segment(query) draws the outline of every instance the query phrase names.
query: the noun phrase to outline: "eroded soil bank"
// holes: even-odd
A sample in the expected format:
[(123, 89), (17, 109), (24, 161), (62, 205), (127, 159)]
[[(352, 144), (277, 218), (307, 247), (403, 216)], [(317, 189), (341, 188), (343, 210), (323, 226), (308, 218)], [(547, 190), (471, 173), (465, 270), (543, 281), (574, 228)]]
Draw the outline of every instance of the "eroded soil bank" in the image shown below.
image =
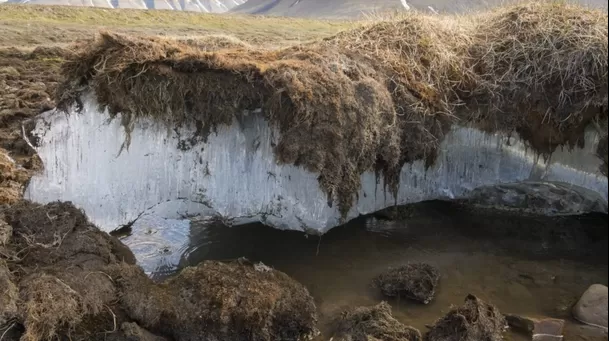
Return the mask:
[(250, 340), (265, 341), (282, 340), (301, 341), (317, 335), (315, 302), (306, 288), (286, 275), (263, 265), (241, 260), (230, 262), (204, 262), (197, 266), (185, 269), (178, 275), (164, 283), (154, 284), (134, 262), (133, 254), (118, 240), (104, 233), (89, 223), (83, 213), (68, 203), (55, 203), (44, 206), (21, 201), (9, 207), (0, 207), (0, 284), (0, 333), (2, 340), (38, 341), (47, 340), (172, 340)]
[[(479, 299), (494, 305), (493, 311), (498, 320), (486, 323), (487, 331), (473, 330), (471, 335), (487, 335), (489, 329), (496, 338), (503, 322), (497, 313), (558, 318), (567, 320), (565, 335), (575, 341), (600, 341), (608, 338), (571, 320), (570, 309), (590, 283), (607, 284), (607, 216), (599, 215), (555, 219), (518, 217), (481, 212), (445, 203), (425, 203), (401, 212), (403, 218), (392, 221), (369, 217), (334, 230), (319, 239), (296, 232), (280, 231), (259, 225), (230, 228), (219, 224), (193, 225), (191, 233), (192, 240), (181, 271), (155, 283), (134, 263), (133, 254), (116, 239), (93, 227), (81, 212), (68, 203), (41, 205), (21, 202), (0, 208), (0, 282), (4, 290), (0, 294), (0, 333), (2, 341), (73, 340), (262, 340), (327, 340), (332, 336), (356, 340), (363, 335), (402, 335), (410, 341), (422, 341), (429, 325), (440, 323), (453, 305), (472, 310), (468, 304)], [(426, 305), (402, 298), (386, 298), (373, 284), (374, 278), (391, 267), (413, 262), (426, 262), (440, 270), (441, 278), (434, 298)], [(526, 337), (508, 331), (505, 340), (526, 341)], [(478, 297), (465, 301), (470, 293)]]
[[(42, 206), (20, 201), (22, 186), (39, 166), (37, 158), (20, 136), (22, 121), (54, 106), (53, 93), (61, 77), (57, 69), (67, 55), (63, 49), (39, 49), (29, 53), (13, 49), (0, 51), (0, 204), (13, 204), (0, 207), (0, 289), (0, 340), (88, 340), (295, 340), (313, 335), (317, 324), (325, 341), (331, 333), (333, 317), (347, 308), (376, 305), (382, 298), (369, 287), (370, 281), (388, 266), (416, 260), (431, 262), (442, 270), (443, 279), (436, 299), (427, 307), (399, 301), (391, 301), (394, 319), (425, 332), (426, 326), (445, 314), (451, 304), (462, 304), (465, 296), (472, 292), (509, 313), (536, 314), (569, 319), (569, 307), (590, 283), (607, 284), (606, 229), (595, 228), (600, 222), (586, 218), (557, 222), (488, 216), (475, 211), (446, 216), (443, 210), (396, 222), (362, 220), (317, 239), (255, 226), (231, 229), (220, 226), (206, 226), (192, 230), (192, 246), (183, 264), (194, 266), (160, 284), (153, 283), (134, 263), (133, 254), (115, 239), (99, 231), (74, 207), (63, 202)], [(354, 70), (349, 63), (335, 83), (341, 85), (353, 76), (362, 77), (351, 90), (372, 92), (370, 84), (382, 84), (376, 107), (362, 106), (367, 110), (393, 107), (389, 102), (416, 104), (412, 108), (439, 111), (434, 106), (441, 94), (407, 74), (395, 85), (382, 76), (399, 70), (381, 70), (378, 74), (366, 68)], [(343, 164), (360, 171), (377, 161), (376, 154), (391, 154), (398, 163), (410, 158), (423, 158), (428, 151), (416, 149), (414, 154), (374, 146), (375, 153), (359, 153), (369, 145), (353, 146), (350, 138), (332, 156), (357, 155), (376, 156), (371, 159), (334, 163), (335, 157), (310, 167), (317, 169), (332, 168), (324, 185), (332, 189), (347, 188), (342, 197), (349, 197), (352, 183), (338, 183), (344, 172), (358, 174), (351, 169), (340, 169)], [(577, 143), (577, 135), (562, 136), (563, 116), (572, 117), (572, 111), (606, 119), (606, 73), (602, 71), (585, 97), (599, 112), (585, 112), (577, 108), (555, 108), (559, 144)], [(410, 28), (405, 21), (354, 33), (366, 33), (368, 43), (325, 52), (351, 62), (354, 57), (344, 51), (362, 47), (375, 52), (376, 43), (386, 47), (389, 59), (402, 58), (402, 47), (393, 51), (394, 40), (381, 39), (397, 29)], [(599, 30), (599, 53), (573, 55), (577, 58), (591, 57), (601, 71), (606, 70), (606, 58), (595, 59), (606, 54), (606, 30)], [(444, 120), (441, 115), (416, 126), (411, 138), (425, 141), (424, 127), (435, 128), (441, 136)], [(293, 49), (283, 51), (286, 60), (316, 62), (317, 48), (304, 54)], [(606, 15), (596, 22), (597, 14), (578, 11), (580, 20), (574, 24), (594, 27), (606, 25)], [(571, 321), (568, 325), (569, 340), (607, 340), (585, 336), (587, 332)], [(302, 148), (285, 162), (304, 158), (313, 163), (319, 150)], [(244, 63), (252, 60), (264, 64), (267, 53), (238, 52)], [(396, 99), (389, 98), (384, 89), (405, 84), (408, 88)], [(299, 87), (290, 88), (288, 103), (299, 108)], [(340, 101), (332, 104), (341, 114), (360, 104)], [(432, 57), (443, 57), (446, 49), (430, 44)], [(523, 23), (530, 21), (537, 24), (549, 22), (517, 13)], [(277, 84), (294, 85), (288, 80), (269, 72)], [(300, 65), (279, 64), (270, 70), (295, 69)], [(490, 69), (503, 73), (507, 65), (485, 65)], [(550, 66), (575, 65), (570, 57)], [(310, 75), (313, 80), (317, 69), (324, 72), (335, 64), (314, 68)], [(226, 65), (225, 70), (248, 69), (247, 65)], [(171, 58), (153, 58), (147, 62), (154, 66)], [(408, 36), (429, 43), (428, 34)], [(298, 280), (264, 266), (255, 262), (262, 261)], [(357, 121), (351, 118), (338, 120), (339, 126)], [(315, 89), (326, 95), (326, 86), (311, 86)], [(587, 80), (583, 76), (581, 84), (571, 84), (574, 92)], [(394, 139), (379, 145), (395, 146)], [(450, 96), (450, 107), (460, 102)], [(542, 115), (537, 115), (534, 127), (538, 127)], [(207, 71), (207, 64), (192, 70)], [(245, 255), (255, 263), (237, 259)], [(606, 159), (606, 148), (597, 152)], [(554, 140), (550, 133), (539, 138)], [(423, 67), (422, 75), (435, 66)], [(311, 139), (307, 136), (305, 146), (309, 148)], [(374, 52), (360, 58), (374, 58)], [(451, 64), (442, 70), (453, 72)], [(418, 117), (418, 111), (404, 117)], [(512, 59), (520, 63), (521, 54)], [(607, 226), (606, 215), (600, 224)], [(540, 64), (550, 65), (543, 57)], [(318, 48), (332, 47), (330, 42)], [(339, 85), (334, 90), (342, 95)]]

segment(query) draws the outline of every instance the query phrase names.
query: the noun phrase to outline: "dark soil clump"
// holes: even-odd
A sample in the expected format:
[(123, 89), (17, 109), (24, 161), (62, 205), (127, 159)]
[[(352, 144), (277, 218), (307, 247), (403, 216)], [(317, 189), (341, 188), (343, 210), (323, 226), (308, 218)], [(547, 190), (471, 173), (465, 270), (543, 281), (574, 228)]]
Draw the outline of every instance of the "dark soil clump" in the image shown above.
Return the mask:
[(503, 335), (506, 330), (507, 323), (504, 317), (497, 308), (484, 302), (473, 295), (469, 295), (466, 299), (464, 305), (450, 311), (447, 315), (436, 322), (425, 336), (425, 341), (499, 341), (503, 340)]
[(392, 317), (391, 306), (386, 302), (382, 302), (374, 307), (361, 307), (343, 313), (338, 321), (333, 340), (340, 341), (422, 341), (421, 333), (417, 329), (404, 325)]
[(146, 286), (147, 278), (142, 272), (131, 272), (117, 269), (118, 277), (117, 281), (123, 293), (121, 300), (128, 313), (143, 326), (160, 334), (169, 336), (176, 340), (187, 341), (205, 340), (272, 341), (276, 340), (293, 341), (305, 340), (317, 334), (316, 325), (316, 308), (313, 300), (306, 288), (286, 275), (261, 264), (253, 264), (243, 260), (229, 263), (207, 261), (197, 266), (185, 269), (177, 276), (157, 286)]
[(22, 201), (10, 207), (0, 207), (0, 214), (10, 228), (5, 243), (0, 244), (0, 281), (6, 281), (5, 275), (8, 269), (8, 298), (17, 302), (15, 310), (10, 303), (0, 305), (0, 317), (22, 333), (20, 341), (32, 341), (60, 339), (69, 335), (74, 340), (93, 340), (100, 335), (106, 335), (116, 331), (116, 324), (126, 318), (117, 304), (117, 293), (112, 279), (104, 270), (109, 265), (122, 263), (133, 268), (134, 258), (130, 251), (119, 242), (89, 223), (83, 213), (69, 203), (56, 203), (40, 205)]
[(187, 268), (174, 278), (157, 285), (136, 265), (132, 253), (117, 240), (90, 224), (82, 212), (69, 203), (55, 203), (39, 205), (23, 201), (8, 207), (0, 207), (0, 236), (0, 285), (0, 330), (6, 330), (8, 326), (21, 333), (20, 341), (64, 340), (85, 341), (160, 341), (165, 340), (188, 341), (194, 340), (269, 341), (279, 340), (292, 341), (306, 340), (316, 334), (316, 307), (306, 288), (285, 274), (262, 265), (242, 260), (229, 263), (205, 262), (196, 267)]
[(396, 268), (392, 268), (374, 279), (374, 283), (381, 291), (386, 296), (391, 297), (406, 298), (418, 301), (422, 303), (427, 304), (431, 302), (435, 296), (437, 287), (441, 276), (439, 270), (434, 266), (424, 263), (411, 263)]

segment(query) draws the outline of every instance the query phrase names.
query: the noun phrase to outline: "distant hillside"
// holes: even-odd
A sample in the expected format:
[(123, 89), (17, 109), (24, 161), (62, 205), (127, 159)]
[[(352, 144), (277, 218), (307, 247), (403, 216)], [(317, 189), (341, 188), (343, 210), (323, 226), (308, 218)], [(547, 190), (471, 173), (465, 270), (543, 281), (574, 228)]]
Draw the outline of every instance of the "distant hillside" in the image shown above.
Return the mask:
[(243, 3), (247, 0), (7, 0), (8, 3), (34, 4), (43, 5), (54, 5), (77, 6), (112, 8), (150, 9), (179, 10), (191, 11), (209, 13), (221, 13), (225, 12)]
[[(326, 18), (351, 18), (361, 16), (365, 13), (375, 13), (389, 11), (415, 9), (423, 11), (430, 11), (442, 13), (461, 13), (496, 6), (511, 1), (499, 0), (249, 0), (243, 4), (232, 9), (231, 12), (264, 15)], [(607, 8), (607, 2), (603, 0), (579, 0), (574, 2), (598, 8)]]
[(395, 10), (404, 10), (409, 7), (405, 0), (301, 0), (249, 0), (243, 4), (234, 8), (232, 12), (253, 14), (286, 16), (307, 17), (355, 17), (360, 15), (364, 12), (384, 11)]

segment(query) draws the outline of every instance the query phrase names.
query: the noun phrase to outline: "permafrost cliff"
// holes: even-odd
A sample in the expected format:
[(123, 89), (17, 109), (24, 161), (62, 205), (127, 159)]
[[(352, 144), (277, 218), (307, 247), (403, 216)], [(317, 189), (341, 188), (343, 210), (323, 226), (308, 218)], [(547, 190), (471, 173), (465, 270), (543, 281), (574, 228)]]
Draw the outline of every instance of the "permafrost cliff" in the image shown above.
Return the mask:
[[(329, 204), (327, 196), (320, 188), (316, 174), (295, 166), (277, 164), (272, 148), (281, 133), (270, 128), (260, 112), (253, 112), (229, 126), (222, 126), (205, 141), (185, 148), (185, 142), (196, 132), (185, 129), (170, 131), (152, 120), (140, 119), (132, 130), (129, 148), (124, 147), (126, 136), (120, 117), (111, 118), (107, 113), (100, 112), (94, 97), (85, 97), (83, 110), (68, 113), (49, 111), (39, 118), (29, 136), (45, 166), (44, 173), (33, 177), (26, 191), (26, 198), (37, 202), (70, 201), (84, 210), (93, 223), (108, 231), (131, 222), (144, 214), (153, 212), (158, 216), (173, 217), (203, 214), (217, 215), (232, 223), (259, 221), (278, 228), (324, 232), (342, 223), (338, 206)], [(581, 200), (555, 210), (548, 206), (544, 214), (575, 214), (594, 210), (607, 212), (607, 177), (599, 172), (601, 161), (596, 154), (600, 134), (592, 127), (587, 131), (583, 148), (560, 148), (547, 159), (526, 146), (516, 135), (488, 134), (473, 128), (454, 126), (442, 143), (435, 163), (427, 170), (422, 160), (403, 165), (397, 197), (384, 184), (384, 179), (373, 172), (364, 173), (357, 201), (347, 214), (347, 220), (392, 206), (436, 199), (463, 199), (473, 193), (479, 196), (480, 187), (504, 184), (530, 182), (556, 182), (581, 195)], [(510, 199), (502, 199), (508, 206)]]
[(258, 221), (277, 228), (322, 233), (355, 217), (393, 206), (432, 200), (466, 200), (474, 204), (551, 215), (607, 212), (607, 14), (573, 5), (534, 3), (504, 7), (485, 13), (454, 17), (408, 13), (403, 20), (381, 22), (340, 33), (332, 38), (276, 50), (257, 49), (235, 40), (202, 39), (193, 44), (160, 38), (127, 36), (105, 32), (73, 53), (64, 64), (64, 82), (60, 87), (57, 110), (49, 111), (24, 126), (24, 134), (44, 162), (44, 171), (31, 179), (24, 196), (36, 202), (70, 201), (84, 210), (93, 223), (108, 231), (133, 223), (133, 229), (145, 234), (161, 224), (166, 227), (154, 235), (162, 251), (167, 240), (178, 255), (190, 232), (185, 217), (213, 215), (232, 225)]

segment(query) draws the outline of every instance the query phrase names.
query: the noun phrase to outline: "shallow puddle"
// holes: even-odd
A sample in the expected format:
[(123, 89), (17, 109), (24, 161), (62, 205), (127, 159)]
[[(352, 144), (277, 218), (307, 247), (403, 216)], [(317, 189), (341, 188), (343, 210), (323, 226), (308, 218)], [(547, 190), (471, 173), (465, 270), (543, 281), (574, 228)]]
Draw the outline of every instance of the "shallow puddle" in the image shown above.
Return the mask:
[[(427, 326), (445, 314), (452, 305), (460, 305), (469, 292), (495, 304), (504, 313), (569, 319), (570, 308), (589, 285), (596, 283), (607, 284), (608, 279), (607, 254), (607, 215), (600, 216), (552, 220), (545, 218), (531, 219), (475, 214), (441, 203), (431, 203), (419, 206), (410, 218), (399, 221), (390, 221), (373, 218), (362, 218), (335, 229), (320, 238), (296, 232), (279, 231), (259, 225), (252, 225), (230, 228), (214, 222), (194, 222), (190, 229), (190, 243), (180, 262), (181, 267), (196, 264), (204, 260), (225, 260), (243, 257), (264, 263), (288, 274), (306, 286), (315, 298), (320, 316), (320, 327), (323, 333), (318, 340), (328, 340), (329, 323), (344, 308), (375, 304), (383, 300), (382, 296), (370, 286), (372, 278), (389, 267), (409, 262), (428, 262), (440, 268), (442, 275), (437, 298), (427, 306), (404, 300), (390, 300), (395, 318), (424, 332)], [(597, 332), (568, 320), (566, 340), (607, 340), (606, 336), (599, 336)], [(526, 337), (510, 334), (508, 340), (527, 341)]]

